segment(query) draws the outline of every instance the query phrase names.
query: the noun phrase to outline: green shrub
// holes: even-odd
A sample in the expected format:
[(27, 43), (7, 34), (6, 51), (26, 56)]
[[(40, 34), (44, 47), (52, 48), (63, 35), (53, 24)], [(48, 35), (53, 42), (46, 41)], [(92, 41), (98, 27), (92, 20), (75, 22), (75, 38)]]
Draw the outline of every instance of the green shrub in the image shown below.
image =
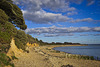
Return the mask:
[(7, 55), (6, 57), (6, 54), (2, 53), (0, 53), (0, 63), (1, 67), (8, 66), (9, 65), (13, 67), (14, 67), (14, 64), (9, 62), (12, 61), (10, 59)]
[(10, 44), (11, 38), (16, 35), (16, 30), (17, 30), (11, 23), (7, 22), (4, 24), (4, 25), (0, 23), (0, 43), (2, 43), (7, 44), (5, 43)]
[(0, 44), (0, 52), (7, 53), (7, 52), (10, 47), (10, 45), (8, 44)]
[(60, 53), (60, 51), (56, 51), (56, 53)]
[(10, 44), (11, 38), (12, 37), (16, 35), (16, 30), (17, 30), (13, 24), (9, 22), (8, 23), (8, 18), (9, 18), (6, 14), (1, 8), (0, 11), (0, 43), (2, 43), (7, 44), (5, 43)]
[(18, 30), (16, 35), (15, 36), (15, 43), (18, 48), (21, 49), (25, 50), (26, 45), (28, 41), (28, 38), (24, 31), (20, 30)]
[(32, 35), (27, 34), (29, 44), (30, 42), (31, 44), (37, 42), (34, 40), (36, 39), (31, 36)]
[(13, 60), (15, 59), (19, 59), (17, 57), (13, 56), (11, 56)]

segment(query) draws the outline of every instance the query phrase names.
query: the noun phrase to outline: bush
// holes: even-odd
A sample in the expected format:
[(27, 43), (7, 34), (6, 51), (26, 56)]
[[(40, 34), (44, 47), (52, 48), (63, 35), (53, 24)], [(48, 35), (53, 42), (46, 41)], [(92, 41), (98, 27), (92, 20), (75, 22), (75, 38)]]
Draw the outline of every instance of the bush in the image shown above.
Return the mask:
[(0, 54), (0, 67), (8, 66), (9, 65), (13, 67), (14, 67), (14, 64), (9, 62), (12, 60), (7, 56), (5, 55), (7, 54), (1, 53)]
[(6, 44), (6, 43), (10, 44), (11, 38), (16, 35), (16, 30), (17, 30), (11, 23), (7, 22), (3, 25), (0, 23), (0, 43), (2, 43)]
[(11, 56), (13, 60), (15, 59), (19, 59), (17, 57), (13, 56)]
[(8, 23), (8, 18), (9, 18), (6, 14), (1, 8), (0, 11), (0, 43), (2, 43), (7, 44), (5, 43), (10, 44), (11, 38), (12, 37), (17, 34), (16, 33), (17, 30), (14, 25), (9, 22)]
[(0, 44), (0, 52), (7, 53), (7, 52), (10, 47), (10, 45), (8, 44)]
[(72, 67), (74, 66), (67, 64), (69, 65), (63, 65), (60, 67)]
[(28, 41), (28, 38), (24, 31), (20, 30), (18, 30), (17, 33), (17, 35), (15, 35), (15, 43), (18, 48), (21, 49), (25, 50), (25, 47)]
[(27, 34), (28, 40), (29, 43), (32, 44), (36, 42), (35, 40), (36, 39), (31, 36), (32, 35)]

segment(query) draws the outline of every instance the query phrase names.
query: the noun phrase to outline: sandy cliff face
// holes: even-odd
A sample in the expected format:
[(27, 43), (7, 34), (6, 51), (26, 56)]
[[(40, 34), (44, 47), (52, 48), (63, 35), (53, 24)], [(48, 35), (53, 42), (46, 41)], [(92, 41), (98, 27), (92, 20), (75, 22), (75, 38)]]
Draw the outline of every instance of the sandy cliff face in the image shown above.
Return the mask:
[(10, 59), (12, 55), (13, 56), (19, 57), (22, 52), (23, 54), (23, 50), (22, 49), (18, 49), (16, 45), (15, 46), (15, 41), (13, 37), (10, 44), (10, 46), (11, 46), (7, 54), (8, 57), (9, 55)]
[[(15, 44), (15, 41), (13, 37), (10, 44), (10, 48), (7, 54), (8, 57), (9, 55), (10, 59), (12, 55), (13, 56), (19, 57), (21, 55), (25, 55), (23, 53), (26, 53), (22, 51), (24, 50), (20, 49), (19, 50)], [(27, 47), (38, 47), (40, 45), (36, 43), (31, 44), (29, 42), (28, 44), (27, 42)]]
[(27, 46), (30, 47), (38, 47), (39, 45), (40, 44), (34, 43), (33, 44), (27, 43)]

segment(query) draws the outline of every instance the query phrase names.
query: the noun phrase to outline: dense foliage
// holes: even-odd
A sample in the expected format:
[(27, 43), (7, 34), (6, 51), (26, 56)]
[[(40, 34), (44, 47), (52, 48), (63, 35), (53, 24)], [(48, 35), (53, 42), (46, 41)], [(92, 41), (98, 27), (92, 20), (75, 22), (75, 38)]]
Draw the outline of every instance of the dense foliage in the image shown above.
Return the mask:
[[(7, 56), (6, 55), (7, 52), (10, 47), (10, 45), (12, 37), (15, 38), (15, 41), (18, 48), (25, 49), (25, 46), (28, 40), (27, 41), (28, 38), (24, 31), (18, 30), (14, 27), (19, 27), (21, 29), (25, 30), (27, 27), (25, 24), (22, 14), (21, 10), (17, 6), (12, 3), (12, 0), (0, 0), (0, 67), (4, 67), (6, 64), (6, 66), (9, 65), (13, 67), (15, 66), (9, 62), (11, 61), (9, 57)], [(14, 55), (13, 58), (15, 58)]]
[(3, 53), (0, 53), (0, 67), (4, 67), (6, 64), (6, 66), (10, 65), (10, 66), (14, 67), (14, 64), (9, 62), (11, 61), (9, 57), (5, 55), (7, 54)]
[[(15, 40), (17, 47), (23, 49), (21, 48), (25, 49), (25, 47), (24, 47), (27, 42), (27, 38), (28, 40), (27, 36), (24, 31), (18, 30), (15, 28), (16, 26), (20, 28), (21, 29), (25, 30), (27, 27), (25, 24), (23, 17), (22, 10), (21, 12), (20, 8), (17, 7), (19, 6), (14, 5), (12, 2), (12, 0), (0, 0), (0, 50), (1, 48), (3, 52), (4, 49), (3, 48), (4, 45), (5, 47), (5, 44), (11, 44), (10, 43), (13, 36), (15, 39)], [(6, 47), (7, 49), (7, 46), (10, 47), (8, 46), (10, 45), (7, 45), (6, 45)]]
[[(15, 40), (15, 45), (20, 49), (26, 50), (25, 49), (26, 45), (28, 42), (32, 44), (34, 43), (38, 43), (38, 39), (34, 38), (28, 34), (27, 33), (26, 35), (24, 31), (21, 31), (24, 30), (28, 27), (26, 26), (24, 21), (22, 12), (21, 12), (20, 8), (17, 7), (19, 6), (14, 5), (12, 2), (12, 0), (0, 0), (0, 67), (4, 67), (6, 64), (6, 66), (9, 65), (13, 67), (15, 66), (9, 62), (12, 60), (7, 56), (6, 55), (6, 54), (8, 51), (10, 47), (11, 39), (14, 38)], [(21, 29), (22, 29), (23, 30), (17, 30), (15, 27), (19, 27)], [(13, 59), (18, 59), (14, 56), (12, 56)]]
[(10, 22), (15, 25), (15, 26), (20, 28), (21, 29), (25, 30), (27, 27), (25, 24), (25, 20), (24, 22), (22, 11), (21, 11), (19, 7), (18, 9), (18, 6), (14, 4), (13, 4), (11, 0), (0, 0), (0, 9), (1, 9), (8, 15), (9, 21)]
[(37, 42), (34, 40), (36, 39), (31, 36), (32, 35), (27, 34), (29, 44), (30, 43), (31, 44)]
[(17, 30), (17, 35), (15, 35), (15, 43), (18, 48), (26, 50), (25, 49), (25, 45), (27, 44), (28, 40), (27, 34), (25, 34), (25, 32), (21, 30)]
[(0, 9), (0, 43), (6, 44), (4, 43), (10, 43), (11, 37), (15, 36), (16, 34), (16, 30), (17, 30), (14, 25), (9, 22), (8, 21), (8, 17), (3, 10)]

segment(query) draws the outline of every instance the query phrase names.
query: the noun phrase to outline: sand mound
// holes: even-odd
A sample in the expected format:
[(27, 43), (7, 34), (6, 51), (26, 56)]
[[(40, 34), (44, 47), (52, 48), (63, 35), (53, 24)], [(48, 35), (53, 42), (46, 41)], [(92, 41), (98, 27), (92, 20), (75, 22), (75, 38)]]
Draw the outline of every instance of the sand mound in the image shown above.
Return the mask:
[(15, 41), (13, 37), (10, 44), (10, 48), (7, 54), (8, 57), (9, 55), (10, 59), (12, 55), (13, 56), (19, 57), (23, 52), (23, 50), (22, 49), (18, 49), (16, 45), (15, 46)]

